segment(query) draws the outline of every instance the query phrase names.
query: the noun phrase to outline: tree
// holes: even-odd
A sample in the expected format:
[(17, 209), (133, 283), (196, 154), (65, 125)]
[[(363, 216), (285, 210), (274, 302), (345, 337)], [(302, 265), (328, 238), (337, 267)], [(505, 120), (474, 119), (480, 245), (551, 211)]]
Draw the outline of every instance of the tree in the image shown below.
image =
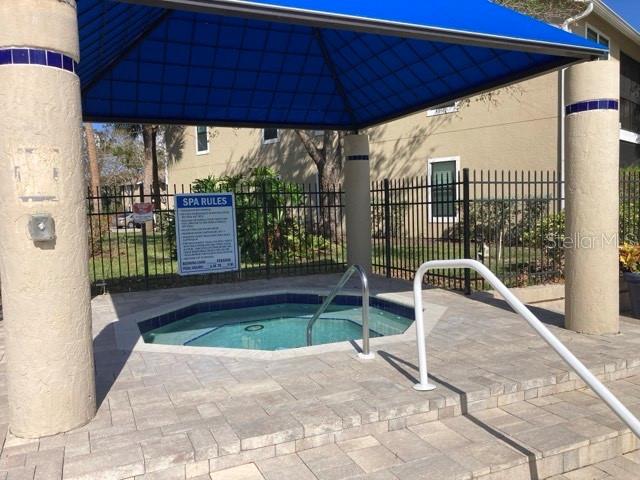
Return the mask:
[(89, 184), (91, 195), (94, 197), (92, 203), (92, 208), (94, 212), (98, 212), (100, 208), (101, 174), (97, 151), (94, 131), (91, 123), (86, 123), (84, 126), (84, 130), (87, 148), (87, 152), (89, 171)]
[(143, 180), (145, 188), (151, 188), (152, 201), (154, 205), (154, 209), (158, 210), (161, 208), (160, 187), (158, 167), (157, 142), (158, 125), (141, 125), (143, 139), (145, 163), (144, 164), (144, 175)]
[(159, 127), (157, 125), (141, 124), (116, 124), (115, 128), (126, 132), (133, 139), (137, 139), (142, 138), (143, 146), (143, 183), (145, 190), (151, 189), (150, 193), (154, 204), (154, 208), (158, 210), (161, 208), (159, 175), (158, 170), (157, 137)]
[(336, 222), (332, 222), (330, 218), (332, 197), (331, 193), (336, 184), (340, 181), (342, 172), (343, 140), (345, 132), (339, 131), (324, 130), (321, 139), (321, 143), (317, 140), (321, 137), (305, 130), (294, 131), (317, 168), (319, 192), (321, 226), (322, 234), (331, 238), (335, 238), (335, 228)]
[[(317, 136), (306, 130), (296, 130), (295, 132), (298, 137), (317, 168), (318, 178), (318, 183), (321, 191), (327, 191), (340, 180), (342, 171), (342, 148), (344, 132), (338, 131), (324, 130), (322, 136)], [(321, 137), (321, 142), (317, 140)]]
[(578, 2), (574, 0), (495, 0), (495, 3), (499, 4), (549, 23), (556, 24), (561, 24), (567, 19), (581, 12), (586, 8), (586, 3)]
[[(177, 125), (164, 125), (160, 127), (160, 137), (162, 144), (162, 149), (164, 156), (165, 165), (173, 164), (179, 162), (182, 157), (185, 144), (185, 133), (186, 127)], [(167, 178), (165, 178), (165, 182), (168, 182)]]
[(132, 185), (139, 181), (144, 171), (144, 159), (143, 150), (138, 139), (131, 135), (128, 129), (119, 124), (106, 124), (100, 134), (100, 149), (102, 156), (102, 183), (112, 187), (116, 187), (124, 185)]

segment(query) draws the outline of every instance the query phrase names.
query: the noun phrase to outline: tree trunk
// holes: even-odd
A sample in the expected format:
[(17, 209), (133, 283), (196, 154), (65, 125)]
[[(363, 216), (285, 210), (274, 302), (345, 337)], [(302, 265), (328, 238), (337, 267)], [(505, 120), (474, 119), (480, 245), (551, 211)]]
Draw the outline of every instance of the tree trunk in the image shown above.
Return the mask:
[(154, 126), (152, 130), (152, 191), (154, 207), (155, 210), (161, 210), (161, 204), (160, 187), (158, 166), (157, 147), (157, 139), (158, 127)]
[(100, 171), (93, 127), (90, 123), (84, 124), (84, 128), (87, 145), (87, 151), (89, 167), (89, 185), (92, 198), (92, 211), (96, 212), (100, 211), (100, 188), (101, 186)]
[(151, 189), (153, 184), (153, 145), (152, 147), (153, 139), (153, 126), (149, 125), (142, 125), (142, 132), (144, 151), (144, 164), (143, 185), (145, 194), (146, 196)]
[[(330, 239), (336, 239), (336, 226), (341, 220), (338, 216), (338, 212), (334, 207), (339, 204), (337, 196), (334, 192), (338, 190), (337, 185), (341, 179), (342, 161), (342, 134), (327, 130), (324, 130), (322, 146), (318, 145), (314, 137), (304, 130), (296, 130), (297, 135), (316, 166), (318, 177), (320, 217), (321, 234)], [(333, 144), (337, 134), (337, 142)]]

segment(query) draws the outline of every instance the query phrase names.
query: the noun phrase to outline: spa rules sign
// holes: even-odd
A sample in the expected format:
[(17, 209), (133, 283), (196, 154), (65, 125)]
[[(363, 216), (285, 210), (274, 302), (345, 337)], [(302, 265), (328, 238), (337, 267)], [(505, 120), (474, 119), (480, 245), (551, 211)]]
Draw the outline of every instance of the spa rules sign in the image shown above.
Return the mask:
[(233, 193), (217, 193), (215, 194), (179, 194), (175, 196), (176, 235), (178, 262), (178, 274), (183, 275), (190, 275), (239, 270), (239, 266), (235, 206), (235, 199)]

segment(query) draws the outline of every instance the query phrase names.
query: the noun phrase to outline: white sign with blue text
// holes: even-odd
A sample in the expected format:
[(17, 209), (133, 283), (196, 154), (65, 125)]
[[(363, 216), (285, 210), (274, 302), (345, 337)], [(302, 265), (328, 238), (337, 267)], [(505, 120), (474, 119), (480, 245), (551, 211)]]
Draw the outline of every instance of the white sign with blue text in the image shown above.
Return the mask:
[(234, 271), (239, 269), (239, 265), (235, 207), (235, 199), (233, 193), (177, 194), (175, 198), (176, 234), (178, 261), (178, 274), (183, 275), (205, 274), (217, 272)]

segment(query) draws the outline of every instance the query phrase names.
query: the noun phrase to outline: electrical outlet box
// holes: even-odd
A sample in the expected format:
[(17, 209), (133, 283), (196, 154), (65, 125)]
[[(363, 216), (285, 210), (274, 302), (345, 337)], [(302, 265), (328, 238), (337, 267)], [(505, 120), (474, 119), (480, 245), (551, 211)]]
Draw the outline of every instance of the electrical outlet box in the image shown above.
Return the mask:
[(40, 242), (51, 241), (55, 239), (55, 225), (54, 220), (50, 214), (36, 214), (31, 216), (29, 223), (29, 234), (31, 239), (35, 242)]

